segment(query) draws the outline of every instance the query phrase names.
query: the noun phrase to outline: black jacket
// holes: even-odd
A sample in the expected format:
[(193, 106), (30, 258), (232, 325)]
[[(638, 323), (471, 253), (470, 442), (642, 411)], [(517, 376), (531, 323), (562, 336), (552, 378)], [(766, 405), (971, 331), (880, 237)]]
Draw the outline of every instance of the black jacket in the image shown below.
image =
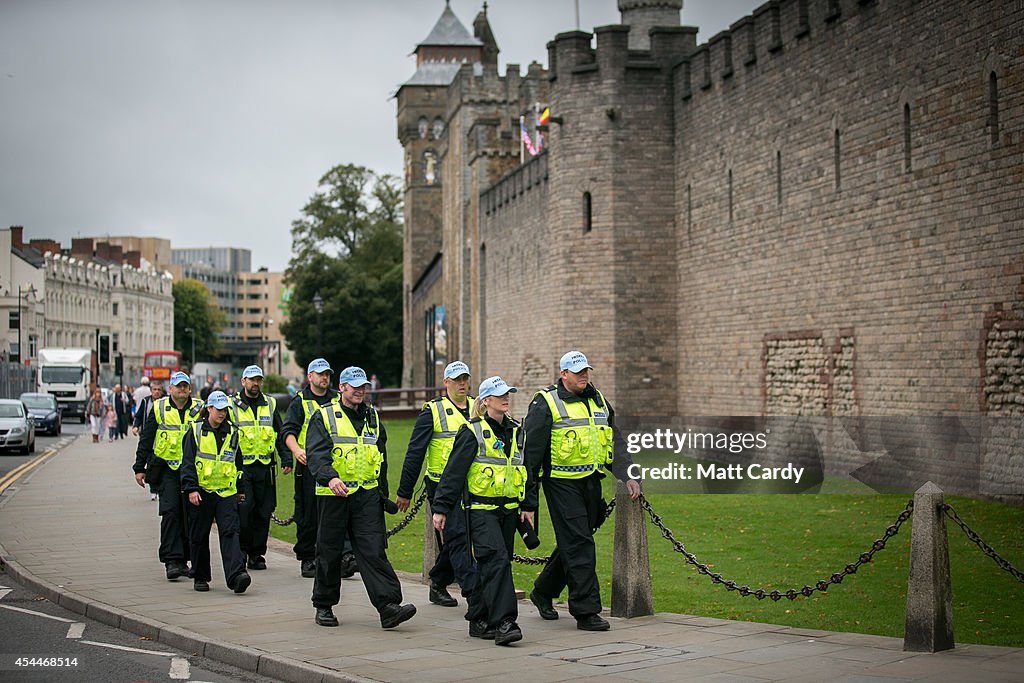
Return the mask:
[[(150, 461), (154, 456), (153, 450), (157, 429), (157, 420), (152, 417), (152, 400), (147, 405), (147, 411), (151, 414), (144, 421), (139, 437), (135, 462), (132, 469), (136, 473), (145, 472)], [(186, 420), (186, 414), (191, 409), (192, 403), (190, 396), (185, 408), (180, 409), (174, 404), (173, 399), (169, 400), (169, 407), (178, 410), (180, 421), (184, 424)]]
[(282, 445), (289, 434), (297, 439), (305, 420), (305, 416), (302, 403), (306, 400), (315, 400), (321, 407), (340, 395), (338, 391), (329, 387), (324, 396), (317, 396), (307, 386), (292, 399), (284, 418), (280, 434)]
[[(467, 480), (469, 469), (479, 450), (479, 444), (473, 431), (464, 424), (456, 435), (452, 450), (443, 473), (432, 503), (433, 512), (448, 515), (457, 510), (458, 504), (467, 488)], [(517, 424), (506, 415), (501, 423), (496, 422), (489, 416), (484, 416), (485, 427), (491, 431), (493, 436), (502, 440), (506, 457), (511, 451), (513, 429)]]
[[(307, 465), (317, 484), (326, 487), (331, 479), (339, 477), (332, 464), (332, 442), (319, 411), (311, 419), (307, 429), (306, 442)], [(386, 446), (387, 436), (384, 425), (380, 422), (377, 446), (383, 457), (378, 483), (378, 488), (384, 499), (389, 497), (387, 473), (387, 455)], [(351, 421), (356, 431), (361, 432), (365, 424), (368, 408), (366, 404), (361, 404), (354, 410), (338, 403)]]
[[(433, 417), (429, 408), (424, 408), (419, 414), (415, 422), (404, 460), (397, 495), (407, 499), (411, 499), (422, 469), (428, 447), (433, 435)], [(469, 404), (465, 410), (457, 408), (465, 418), (469, 419)]]
[[(275, 410), (272, 415), (272, 427), (275, 433), (275, 448), (279, 456), (282, 467), (293, 467), (293, 458), (290, 451), (283, 443), (282, 430), (282, 420), (279, 412)], [(243, 390), (235, 395), (234, 399), (240, 402), (242, 406), (239, 410), (248, 410), (254, 418), (256, 407), (268, 404), (266, 397), (262, 392), (255, 398), (249, 398)]]
[[(547, 478), (550, 472), (550, 452), (552, 417), (546, 400), (538, 394), (530, 403), (524, 423), (524, 457), (528, 475), (526, 496), (521, 506), (524, 511), (536, 511), (538, 504), (538, 487), (540, 479)], [(611, 468), (614, 476), (623, 482), (628, 479), (628, 468), (633, 462), (626, 450), (625, 444), (615, 426), (614, 410), (610, 403), (605, 400), (605, 406), (608, 416), (608, 423), (613, 432), (614, 456)], [(578, 395), (567, 390), (559, 379), (556, 386), (558, 395), (564, 402), (569, 403), (595, 398), (601, 400), (595, 387), (591, 383)], [(604, 473), (595, 473), (589, 476), (603, 477)]]
[[(212, 428), (206, 419), (196, 422), (186, 433), (183, 442), (183, 457), (180, 472), (182, 491), (186, 493), (205, 490), (199, 484), (195, 461), (196, 461), (197, 448), (193, 430), (201, 429), (200, 436), (213, 432), (215, 436), (218, 449), (223, 445), (225, 439), (230, 437), (237, 432), (230, 420), (226, 418), (217, 428)], [(242, 456), (236, 447), (235, 460), (236, 467), (241, 473), (242, 461)]]

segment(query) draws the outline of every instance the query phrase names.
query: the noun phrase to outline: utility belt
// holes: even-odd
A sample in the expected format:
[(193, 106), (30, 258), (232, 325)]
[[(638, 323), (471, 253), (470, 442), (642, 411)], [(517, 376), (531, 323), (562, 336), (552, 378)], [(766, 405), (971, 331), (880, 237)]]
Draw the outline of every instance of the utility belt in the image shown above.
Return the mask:
[(509, 497), (497, 497), (476, 495), (471, 493), (468, 497), (468, 503), (470, 507), (475, 504), (492, 505), (496, 505), (504, 508), (513, 503), (517, 508), (520, 503), (519, 498)]

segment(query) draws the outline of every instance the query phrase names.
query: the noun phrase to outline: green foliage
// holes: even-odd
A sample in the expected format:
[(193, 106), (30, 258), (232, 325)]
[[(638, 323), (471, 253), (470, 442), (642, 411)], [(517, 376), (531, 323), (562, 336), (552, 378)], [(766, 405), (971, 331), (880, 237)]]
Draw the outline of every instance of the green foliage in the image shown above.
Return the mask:
[[(401, 373), (402, 303), (402, 195), (399, 181), (391, 175), (379, 176), (361, 166), (339, 165), (320, 178), (319, 188), (303, 209), (303, 217), (292, 222), (293, 257), (286, 272), (286, 279), (294, 288), (287, 321), (280, 328), (301, 367), (322, 354), (337, 371), (348, 365), (359, 365), (369, 373), (376, 373), (384, 384), (397, 384)], [(323, 301), (322, 312), (319, 317), (312, 302), (318, 292)], [(318, 316), (323, 328), (317, 333)]]
[(288, 381), (284, 376), (271, 373), (265, 376), (262, 391), (266, 394), (282, 394), (287, 393), (287, 385)]
[(189, 367), (197, 361), (192, 357), (193, 332), (186, 332), (187, 327), (194, 330), (195, 353), (198, 358), (210, 358), (216, 356), (221, 350), (220, 333), (227, 321), (225, 313), (219, 309), (206, 286), (200, 282), (189, 278), (172, 283), (172, 291), (174, 302), (174, 348), (182, 351)]

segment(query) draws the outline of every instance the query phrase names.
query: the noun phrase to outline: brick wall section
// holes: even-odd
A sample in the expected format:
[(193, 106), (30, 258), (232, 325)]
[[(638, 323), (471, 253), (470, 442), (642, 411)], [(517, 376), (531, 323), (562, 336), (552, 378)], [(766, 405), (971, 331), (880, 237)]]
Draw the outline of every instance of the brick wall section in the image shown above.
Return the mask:
[[(679, 100), (675, 127), (677, 191), (679, 414), (746, 414), (760, 411), (765, 379), (758, 362), (764, 336), (811, 328), (831, 343), (847, 328), (856, 330), (856, 409), (861, 415), (977, 412), (983, 380), (976, 360), (985, 316), (997, 303), (1019, 301), (1019, 265), (1024, 257), (1024, 226), (1021, 222), (1021, 125), (1024, 121), (1024, 13), (1020, 2), (839, 2), (839, 17), (826, 19), (827, 2), (810, 2), (806, 33), (801, 27), (796, 0), (778, 3), (781, 49), (770, 51), (773, 5), (767, 5), (741, 25), (742, 38), (712, 40), (676, 71)], [(994, 146), (987, 128), (989, 71), (999, 73), (999, 136)], [(911, 107), (911, 172), (905, 172), (903, 103)], [(725, 54), (728, 46), (744, 48), (751, 29), (755, 38), (755, 62)], [(840, 129), (840, 183), (835, 189), (834, 129)], [(782, 202), (777, 198), (776, 151), (782, 154)], [(707, 51), (710, 79), (703, 88), (703, 49)], [(728, 192), (728, 171), (733, 177), (731, 221)]]

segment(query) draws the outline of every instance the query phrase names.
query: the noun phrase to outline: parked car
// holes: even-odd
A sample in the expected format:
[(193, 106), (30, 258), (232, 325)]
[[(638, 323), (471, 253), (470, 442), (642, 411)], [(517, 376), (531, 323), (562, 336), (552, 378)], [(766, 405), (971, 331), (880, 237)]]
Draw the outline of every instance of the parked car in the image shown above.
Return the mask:
[(62, 410), (54, 396), (48, 393), (30, 393), (21, 393), (20, 399), (34, 419), (37, 431), (41, 431), (56, 436), (60, 435), (62, 430)]
[(34, 419), (20, 400), (8, 399), (0, 399), (0, 448), (17, 449), (23, 454), (35, 451), (35, 430)]

